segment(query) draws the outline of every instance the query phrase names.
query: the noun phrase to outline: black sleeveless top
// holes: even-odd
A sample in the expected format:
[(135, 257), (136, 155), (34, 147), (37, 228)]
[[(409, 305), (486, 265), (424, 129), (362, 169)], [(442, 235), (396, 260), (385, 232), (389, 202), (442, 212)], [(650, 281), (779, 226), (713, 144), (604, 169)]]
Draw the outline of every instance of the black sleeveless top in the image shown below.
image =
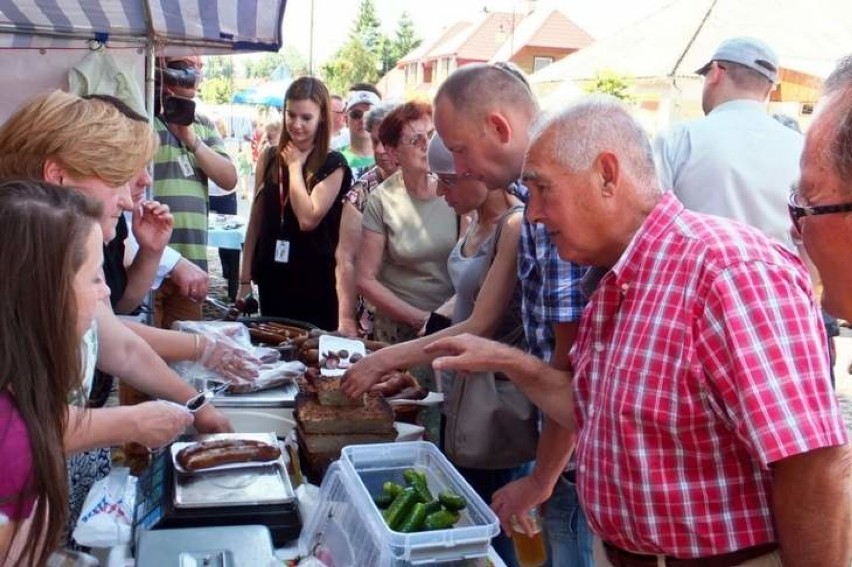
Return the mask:
[[(339, 168), (343, 168), (343, 177), (332, 205), (326, 215), (312, 231), (302, 231), (288, 198), (282, 215), (279, 184), (274, 180), (273, 169), (280, 167), (276, 147), (268, 149), (263, 185), (255, 199), (263, 199), (263, 211), (252, 266), (252, 274), (259, 287), (261, 313), (265, 316), (287, 317), (312, 323), (324, 329), (332, 330), (337, 328), (337, 303), (335, 273), (335, 253), (338, 241), (343, 197), (351, 184), (351, 171), (343, 155), (332, 150), (308, 184), (308, 192)], [(274, 258), (277, 240), (290, 242), (288, 263), (277, 263)], [(288, 170), (284, 166), (282, 184), (286, 195), (289, 190)]]
[(114, 310), (119, 300), (124, 296), (128, 281), (126, 269), (124, 265), (125, 245), (125, 241), (128, 236), (128, 228), (124, 215), (119, 217), (116, 229), (116, 236), (108, 243), (103, 246), (104, 261), (103, 268), (106, 283), (110, 290), (110, 302)]

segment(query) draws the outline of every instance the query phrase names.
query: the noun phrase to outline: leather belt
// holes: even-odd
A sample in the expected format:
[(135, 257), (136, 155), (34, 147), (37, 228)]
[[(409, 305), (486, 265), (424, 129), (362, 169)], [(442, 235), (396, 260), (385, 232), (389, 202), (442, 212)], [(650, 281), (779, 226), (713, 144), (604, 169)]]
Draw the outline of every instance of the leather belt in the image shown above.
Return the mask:
[[(778, 547), (776, 543), (768, 543), (741, 549), (727, 553), (705, 557), (684, 559), (666, 556), (664, 563), (667, 567), (734, 567), (752, 559), (774, 552)], [(633, 553), (619, 548), (604, 541), (603, 544), (606, 555), (613, 567), (657, 567), (657, 556)]]

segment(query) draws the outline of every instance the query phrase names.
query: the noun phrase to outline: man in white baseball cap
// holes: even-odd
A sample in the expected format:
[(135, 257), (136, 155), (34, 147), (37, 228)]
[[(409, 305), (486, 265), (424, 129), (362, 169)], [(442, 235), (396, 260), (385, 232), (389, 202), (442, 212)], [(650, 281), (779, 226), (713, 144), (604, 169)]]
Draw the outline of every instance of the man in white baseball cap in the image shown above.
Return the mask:
[(778, 79), (778, 56), (764, 41), (750, 37), (737, 37), (723, 41), (707, 63), (695, 72), (704, 78), (702, 104), (706, 117), (678, 124), (657, 137), (653, 146), (662, 188), (672, 190), (688, 209), (730, 218), (755, 226), (790, 249), (794, 249), (790, 234), (791, 223), (786, 207), (789, 188), (799, 175), (798, 161), (803, 147), (803, 136), (775, 121), (766, 110), (766, 102)]
[(377, 90), (373, 85), (362, 83), (356, 83), (350, 88), (345, 107), (349, 132), (349, 143), (340, 150), (347, 160), (353, 174), (353, 182), (357, 181), (363, 174), (375, 165), (374, 155), (369, 132), (365, 128), (365, 113), (382, 101)]

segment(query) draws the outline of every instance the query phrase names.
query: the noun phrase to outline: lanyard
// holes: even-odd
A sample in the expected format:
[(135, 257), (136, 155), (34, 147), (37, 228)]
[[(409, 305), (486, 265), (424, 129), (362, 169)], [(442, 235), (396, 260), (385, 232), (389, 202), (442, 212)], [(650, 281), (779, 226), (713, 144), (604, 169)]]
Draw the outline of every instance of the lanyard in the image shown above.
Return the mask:
[(289, 199), (289, 188), (285, 195), (283, 180), (283, 168), (281, 165), (279, 159), (279, 179), (278, 183), (279, 193), (280, 215), (280, 221), (279, 226), (282, 226), (284, 217), (285, 207)]

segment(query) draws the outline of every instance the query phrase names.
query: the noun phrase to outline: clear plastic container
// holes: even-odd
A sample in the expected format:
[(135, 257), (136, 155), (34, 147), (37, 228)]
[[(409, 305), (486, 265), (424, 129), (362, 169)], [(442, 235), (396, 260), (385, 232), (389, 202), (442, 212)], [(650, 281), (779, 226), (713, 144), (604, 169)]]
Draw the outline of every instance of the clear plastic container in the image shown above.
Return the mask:
[(322, 482), (318, 507), (303, 528), (299, 540), (299, 549), (301, 553), (312, 555), (330, 555), (336, 566), (386, 566), (391, 564), (389, 553), (380, 548), (379, 540), (371, 525), (363, 519), (363, 510), (354, 496), (354, 483), (352, 478), (346, 482), (339, 462), (335, 462), (330, 465)]
[[(380, 551), (389, 553), (389, 562), (383, 555), (381, 563), (354, 563), (360, 565), (393, 565), (439, 563), (487, 556), (491, 539), (499, 533), (499, 523), (496, 515), (432, 443), (417, 440), (416, 442), (360, 445), (344, 447), (339, 463), (344, 475), (344, 481), (352, 485), (354, 506), (361, 511), (360, 516), (377, 536)], [(379, 494), (385, 480), (404, 484), (403, 471), (409, 467), (425, 473), (430, 491), (435, 495), (444, 490), (451, 490), (465, 497), (468, 505), (462, 512), (460, 519), (452, 529), (408, 533), (392, 531), (385, 523), (371, 496)]]

